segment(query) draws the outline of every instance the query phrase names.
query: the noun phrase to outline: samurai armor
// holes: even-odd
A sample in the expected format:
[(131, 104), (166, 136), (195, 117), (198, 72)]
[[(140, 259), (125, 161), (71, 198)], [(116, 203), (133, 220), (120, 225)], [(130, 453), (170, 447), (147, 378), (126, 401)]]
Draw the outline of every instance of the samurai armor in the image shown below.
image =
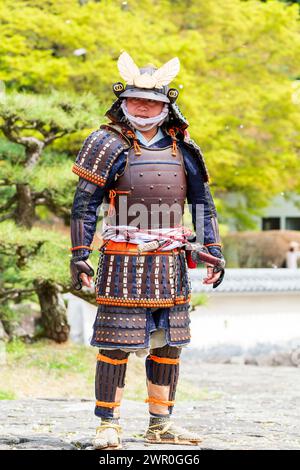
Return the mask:
[(110, 241), (101, 249), (96, 280), (96, 297), (97, 303), (101, 304), (131, 307), (167, 307), (185, 303), (190, 300), (191, 287), (186, 260), (185, 250), (179, 248), (171, 251), (149, 252), (138, 253), (137, 244)]
[(95, 411), (96, 416), (104, 418), (117, 417), (119, 416), (119, 409), (123, 391), (125, 384), (125, 377), (127, 366), (129, 353), (119, 350), (109, 351), (100, 349), (97, 358), (95, 385), (96, 404)]
[(102, 125), (99, 129), (91, 133), (85, 140), (76, 158), (76, 160), (72, 168), (73, 172), (84, 179), (102, 187), (105, 186), (107, 180), (112, 166), (120, 154), (131, 145), (130, 141), (121, 132), (120, 127), (116, 125), (112, 127), (107, 125)]
[(156, 412), (165, 412), (166, 408), (171, 415), (173, 409), (179, 373), (179, 357), (181, 353), (181, 348), (175, 348), (168, 345), (161, 348), (156, 348), (151, 350), (145, 361), (146, 369), (148, 393), (149, 397), (146, 401), (150, 404), (150, 407), (156, 409)]
[[(111, 204), (114, 208), (112, 220), (107, 221), (113, 225), (134, 225), (141, 229), (171, 228), (181, 224), (184, 210), (184, 204), (187, 194), (186, 177), (181, 149), (177, 147), (175, 154), (172, 146), (161, 148), (148, 148), (140, 146), (141, 154), (136, 157), (134, 147), (128, 151), (127, 164), (124, 172), (114, 185), (113, 190), (109, 191)], [(138, 212), (140, 217), (135, 217)]]
[(171, 346), (182, 346), (190, 342), (190, 329), (189, 302), (185, 304), (162, 308), (126, 307), (110, 305), (99, 305), (96, 318), (93, 327), (93, 333), (91, 345), (106, 348), (143, 349), (150, 347), (150, 335), (155, 331), (160, 329), (165, 330), (165, 338), (167, 343)]

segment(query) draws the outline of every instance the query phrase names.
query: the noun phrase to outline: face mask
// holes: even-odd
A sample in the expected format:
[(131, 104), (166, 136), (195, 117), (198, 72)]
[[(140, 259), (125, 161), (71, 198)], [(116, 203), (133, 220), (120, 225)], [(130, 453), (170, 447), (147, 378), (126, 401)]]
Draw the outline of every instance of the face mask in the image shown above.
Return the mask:
[(142, 131), (147, 131), (157, 126), (161, 126), (166, 118), (168, 114), (169, 110), (168, 104), (166, 102), (162, 111), (158, 116), (147, 118), (136, 117), (130, 114), (129, 114), (126, 103), (126, 100), (123, 100), (121, 104), (121, 108), (123, 111), (125, 116), (135, 129)]

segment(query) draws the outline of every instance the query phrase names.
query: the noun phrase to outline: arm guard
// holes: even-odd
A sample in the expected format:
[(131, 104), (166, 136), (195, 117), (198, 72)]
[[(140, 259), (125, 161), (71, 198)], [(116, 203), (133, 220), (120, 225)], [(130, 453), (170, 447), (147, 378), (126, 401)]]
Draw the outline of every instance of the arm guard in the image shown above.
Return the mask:
[(182, 142), (182, 146), (186, 151), (186, 153), (188, 153), (194, 157), (194, 160), (196, 164), (199, 168), (202, 176), (202, 179), (205, 183), (209, 181), (209, 175), (208, 171), (202, 151), (198, 145), (191, 138), (186, 136)]
[[(218, 225), (216, 208), (211, 194), (208, 182), (208, 175), (204, 169), (205, 167), (203, 156), (201, 161), (199, 164), (199, 157), (195, 158), (195, 154), (188, 151), (184, 145), (183, 149), (183, 154), (187, 177), (188, 185), (187, 199), (191, 209), (193, 225), (197, 235), (197, 240), (202, 243), (208, 248), (212, 255), (217, 256), (221, 251), (221, 243)], [(204, 233), (199, 233), (200, 229)]]
[(70, 264), (70, 268), (72, 281), (72, 285), (75, 289), (80, 290), (82, 286), (80, 275), (83, 272), (89, 275), (94, 275), (93, 271), (84, 260), (87, 260), (91, 251), (91, 245), (96, 228), (98, 216), (98, 210), (103, 200), (105, 192), (116, 178), (124, 166), (126, 159), (124, 155), (120, 156), (123, 151), (129, 144), (127, 140), (118, 134), (114, 128), (110, 126), (101, 126), (99, 130), (92, 133), (85, 141), (77, 157), (74, 165), (72, 171), (80, 176), (73, 202), (71, 217), (71, 224), (72, 258)]
[(205, 199), (207, 203), (207, 207), (205, 211), (205, 221), (207, 219), (208, 229), (205, 233), (204, 244), (214, 256), (219, 256), (218, 253), (220, 253), (222, 245), (221, 242), (217, 217), (217, 213), (215, 205), (211, 193), (208, 182), (204, 183), (205, 193)]
[(71, 221), (70, 225), (71, 231), (72, 253), (72, 258), (76, 261), (88, 259), (91, 249), (91, 245), (95, 231), (97, 222), (97, 211), (103, 200), (104, 194), (104, 188), (97, 187), (96, 185), (81, 178), (80, 177), (75, 194), (71, 214)]
[(80, 178), (74, 198), (71, 215), (71, 225), (72, 257), (70, 261), (70, 270), (72, 286), (76, 291), (82, 289), (82, 282), (80, 278), (80, 273), (85, 273), (89, 276), (93, 276), (95, 271), (84, 261), (88, 258), (91, 250), (90, 246), (92, 242), (96, 227), (97, 221), (97, 210), (103, 200), (104, 192), (103, 188), (98, 187), (94, 184)]
[[(208, 250), (210, 254), (221, 259), (225, 262), (222, 252), (222, 246), (219, 231), (216, 208), (210, 190), (208, 181), (209, 177), (202, 152), (199, 148), (197, 152), (192, 150), (196, 144), (192, 147), (187, 147), (186, 143), (183, 143), (183, 153), (188, 183), (188, 188), (187, 199), (191, 209), (193, 225), (194, 229), (197, 234), (197, 238)], [(223, 280), (225, 272), (225, 268), (214, 266), (214, 272), (221, 272), (219, 279), (212, 285), (215, 289)], [(198, 203), (201, 210), (199, 215), (203, 216), (203, 220), (198, 220), (199, 214), (197, 207)], [(199, 227), (204, 233), (198, 233)]]

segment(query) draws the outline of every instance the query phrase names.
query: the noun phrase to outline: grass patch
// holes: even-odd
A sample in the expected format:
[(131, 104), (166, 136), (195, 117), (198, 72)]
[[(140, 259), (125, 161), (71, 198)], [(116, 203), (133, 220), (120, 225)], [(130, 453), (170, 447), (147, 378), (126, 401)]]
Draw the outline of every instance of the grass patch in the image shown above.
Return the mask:
[[(31, 344), (26, 344), (18, 339), (7, 344), (7, 364), (1, 368), (0, 381), (0, 399), (50, 398), (82, 398), (94, 400), (94, 383), (98, 348), (75, 344), (69, 341), (63, 344), (58, 344), (50, 340), (43, 339)], [(143, 402), (147, 396), (145, 358), (138, 357), (134, 354), (130, 354), (126, 377), (126, 384), (124, 392), (125, 399)], [(181, 401), (193, 401), (217, 398), (203, 389), (199, 388), (190, 381), (179, 377), (179, 381), (177, 389), (176, 400)]]
[(27, 349), (26, 344), (19, 339), (15, 339), (6, 344), (6, 351), (9, 359), (13, 361), (18, 361), (22, 359), (26, 353)]
[(14, 392), (6, 390), (1, 390), (0, 388), (0, 400), (12, 400), (16, 399), (16, 396)]
[(28, 362), (28, 367), (38, 367), (50, 372), (51, 371), (56, 372), (57, 375), (61, 375), (66, 372), (81, 373), (87, 373), (89, 364), (88, 365), (88, 360), (83, 358), (85, 351), (81, 351), (81, 347), (78, 351), (77, 347), (74, 352), (72, 352), (65, 354), (64, 351), (60, 351), (57, 355), (57, 351), (53, 352), (49, 351), (45, 356), (45, 357), (35, 353), (32, 357)]
[(191, 303), (194, 308), (198, 306), (205, 305), (207, 305), (208, 301), (208, 297), (206, 293), (192, 293), (191, 298)]
[(31, 344), (24, 344), (21, 340), (17, 339), (8, 343), (7, 348), (8, 364), (11, 365), (14, 363), (22, 363), (23, 367), (30, 368), (38, 368), (50, 372), (52, 371), (58, 374), (67, 372), (80, 373), (84, 373), (88, 372), (90, 361), (95, 358), (95, 353), (93, 349), (81, 345), (73, 344), (69, 342), (62, 345), (58, 345), (52, 341), (44, 339)]

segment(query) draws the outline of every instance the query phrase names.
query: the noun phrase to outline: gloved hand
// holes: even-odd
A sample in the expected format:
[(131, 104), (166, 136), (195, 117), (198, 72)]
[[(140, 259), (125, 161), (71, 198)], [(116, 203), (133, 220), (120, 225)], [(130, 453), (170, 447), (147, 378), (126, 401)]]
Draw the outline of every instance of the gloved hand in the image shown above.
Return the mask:
[[(215, 288), (219, 286), (223, 280), (224, 279), (225, 271), (224, 267), (223, 268), (215, 266), (207, 265), (207, 276), (203, 281), (204, 284), (209, 284), (213, 283), (213, 288)], [(224, 264), (225, 266), (225, 258), (224, 258), (220, 247), (216, 246), (208, 246), (207, 249), (210, 254), (223, 260), (224, 260)], [(187, 240), (191, 243), (195, 243), (196, 241), (196, 235), (194, 234), (191, 236), (187, 237)], [(216, 273), (220, 273), (219, 275)], [(196, 267), (196, 264), (195, 266), (192, 267)]]
[(93, 267), (91, 263), (88, 259), (84, 260), (75, 261), (74, 259), (71, 259), (70, 264), (70, 271), (72, 282), (72, 287), (76, 290), (81, 290), (83, 284), (84, 286), (91, 288), (92, 286), (92, 277), (95, 275)]
[[(213, 270), (214, 273), (220, 272), (221, 273), (219, 277), (213, 284), (213, 288), (215, 288), (219, 286), (222, 282), (224, 278), (225, 273), (225, 269), (223, 268), (218, 267), (214, 267)], [(222, 258), (224, 259), (223, 256)]]
[[(224, 278), (225, 273), (225, 269), (218, 266), (214, 266), (207, 265), (207, 276), (204, 280), (203, 283), (205, 284), (209, 284), (213, 283), (213, 288), (217, 288), (220, 285)], [(212, 255), (217, 257), (225, 261), (225, 260), (221, 252), (217, 253), (215, 250), (212, 254), (211, 252)]]

